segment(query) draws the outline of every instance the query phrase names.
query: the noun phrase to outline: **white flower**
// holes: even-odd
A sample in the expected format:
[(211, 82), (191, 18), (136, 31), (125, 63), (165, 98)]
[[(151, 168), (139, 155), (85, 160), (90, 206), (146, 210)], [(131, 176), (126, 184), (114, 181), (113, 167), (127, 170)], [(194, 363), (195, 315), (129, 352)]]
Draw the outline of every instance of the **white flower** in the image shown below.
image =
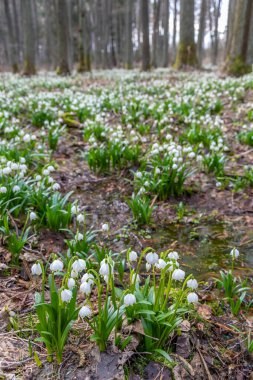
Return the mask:
[(136, 261), (138, 257), (137, 253), (135, 251), (131, 251), (129, 254), (129, 260), (132, 261)]
[(99, 271), (100, 275), (105, 276), (109, 275), (109, 265), (107, 263), (103, 262), (102, 261), (100, 267)]
[(61, 298), (63, 302), (70, 302), (70, 301), (72, 298), (72, 291), (68, 289), (64, 289), (61, 293)]
[(89, 317), (93, 314), (92, 313), (91, 309), (87, 306), (82, 306), (82, 307), (79, 312), (79, 316), (82, 318)]
[(78, 232), (75, 237), (76, 239), (76, 240), (80, 241), (83, 240), (84, 237), (82, 233)]
[(179, 269), (175, 269), (173, 273), (172, 274), (172, 279), (175, 280), (182, 281), (185, 277), (185, 272), (183, 270)]
[(16, 185), (15, 185), (12, 190), (14, 191), (12, 192), (16, 192), (20, 191), (20, 186)]
[(32, 265), (31, 269), (32, 275), (35, 275), (40, 276), (42, 274), (42, 270), (41, 265), (40, 263), (36, 263)]
[(29, 134), (25, 134), (23, 137), (23, 141), (26, 142), (30, 142), (31, 139)]
[(146, 256), (146, 259), (147, 263), (148, 263), (152, 265), (158, 262), (159, 257), (158, 257), (157, 253), (153, 252), (149, 252)]
[(139, 171), (135, 173), (136, 178), (140, 178), (138, 179), (142, 178), (142, 172), (139, 172)]
[(131, 283), (134, 283), (136, 280), (136, 283), (139, 283), (140, 281), (140, 276), (138, 274), (134, 273), (131, 279)]
[(161, 270), (164, 269), (167, 264), (163, 259), (159, 259), (158, 261), (159, 262), (155, 264), (156, 267)]
[(240, 253), (239, 254), (239, 250), (234, 247), (231, 251), (230, 254), (233, 259), (237, 259), (238, 258)]
[(193, 289), (197, 289), (198, 287), (198, 283), (196, 279), (191, 279), (187, 281), (187, 287)]
[(179, 259), (179, 255), (178, 254), (176, 251), (172, 251), (174, 252), (170, 252), (168, 255), (168, 258), (172, 259), (177, 260)]
[(147, 263), (146, 264), (146, 271), (148, 272), (151, 268), (151, 264)]
[(42, 171), (42, 173), (45, 177), (46, 176), (50, 174), (49, 170), (45, 169)]
[(109, 226), (106, 222), (104, 225), (103, 223), (101, 227), (102, 231), (106, 232), (109, 231)]
[(55, 168), (51, 165), (47, 167), (47, 169), (50, 173), (51, 172), (55, 171)]
[(74, 215), (78, 213), (79, 211), (79, 207), (77, 205), (73, 205), (71, 208), (71, 214)]
[(88, 282), (83, 282), (80, 287), (80, 291), (87, 295), (91, 293), (91, 284)]
[(6, 193), (7, 192), (7, 188), (3, 186), (4, 187), (0, 187), (0, 193)]
[(36, 175), (35, 179), (36, 181), (40, 181), (42, 177), (40, 176), (42, 175)]
[(81, 259), (79, 259), (75, 261), (72, 265), (72, 270), (77, 273), (81, 272), (81, 271), (86, 269), (86, 264), (85, 260)]
[(155, 169), (155, 174), (160, 174), (161, 172), (162, 171), (158, 168)]
[(95, 284), (94, 283), (94, 278), (93, 274), (89, 273), (85, 273), (82, 277), (81, 279), (81, 283), (86, 282), (87, 282), (91, 285)]
[(78, 214), (76, 220), (77, 218), (77, 222), (79, 223), (83, 223), (84, 221), (84, 215), (82, 214)]
[(131, 294), (128, 294), (124, 296), (124, 303), (126, 307), (131, 306), (136, 303), (136, 299), (135, 295)]
[(75, 285), (75, 282), (74, 278), (69, 278), (68, 281), (68, 287), (69, 289), (73, 289)]
[(59, 190), (60, 188), (60, 184), (59, 183), (55, 183), (52, 185), (52, 189), (55, 191)]
[(31, 221), (38, 219), (37, 218), (37, 216), (35, 212), (31, 212), (29, 217)]
[(57, 271), (62, 271), (64, 266), (62, 261), (58, 259), (54, 260), (50, 265), (50, 270), (54, 272)]
[(198, 295), (196, 293), (192, 292), (188, 294), (187, 297), (187, 301), (190, 303), (197, 303), (198, 301)]
[(172, 166), (172, 169), (175, 170), (179, 167), (178, 166), (175, 162)]

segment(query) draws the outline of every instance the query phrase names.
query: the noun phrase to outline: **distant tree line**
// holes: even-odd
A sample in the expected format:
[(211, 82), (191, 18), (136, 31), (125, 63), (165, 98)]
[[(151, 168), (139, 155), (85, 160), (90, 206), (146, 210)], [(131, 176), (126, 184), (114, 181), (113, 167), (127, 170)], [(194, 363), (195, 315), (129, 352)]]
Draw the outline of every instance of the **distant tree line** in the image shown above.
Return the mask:
[[(115, 67), (123, 67), (129, 69), (139, 67), (143, 70), (172, 65), (179, 69), (187, 67), (201, 67), (203, 61), (208, 59), (215, 66), (219, 60), (223, 62), (223, 68), (227, 73), (239, 75), (250, 71), (253, 60), (253, 0), (229, 0), (227, 30), (225, 35), (219, 34), (219, 24), (222, 0), (0, 0), (0, 70), (11, 68), (14, 73), (20, 72), (26, 75), (34, 75), (38, 69), (56, 70), (57, 74), (69, 74), (75, 69), (80, 72), (89, 71), (93, 68), (109, 69)], [(211, 42), (207, 48), (204, 43), (205, 39)]]

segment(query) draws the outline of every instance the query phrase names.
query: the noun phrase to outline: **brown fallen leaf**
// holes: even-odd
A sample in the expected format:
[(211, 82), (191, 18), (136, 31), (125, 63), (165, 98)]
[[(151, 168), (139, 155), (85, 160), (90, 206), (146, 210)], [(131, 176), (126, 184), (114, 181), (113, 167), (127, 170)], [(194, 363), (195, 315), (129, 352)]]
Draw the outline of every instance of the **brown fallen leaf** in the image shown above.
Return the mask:
[(212, 311), (210, 306), (206, 305), (201, 305), (197, 310), (198, 314), (204, 319), (210, 319), (212, 314)]

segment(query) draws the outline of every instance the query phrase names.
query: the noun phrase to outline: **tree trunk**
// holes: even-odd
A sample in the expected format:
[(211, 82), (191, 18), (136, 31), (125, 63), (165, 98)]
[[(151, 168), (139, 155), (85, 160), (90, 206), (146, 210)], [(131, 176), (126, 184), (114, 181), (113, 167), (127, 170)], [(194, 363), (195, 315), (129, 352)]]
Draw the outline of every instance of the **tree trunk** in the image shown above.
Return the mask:
[(250, 22), (252, 18), (253, 6), (253, 0), (237, 0), (235, 6), (235, 14), (233, 19), (232, 30), (231, 32), (232, 34), (230, 45), (227, 54), (226, 64), (224, 70), (229, 74), (239, 76), (251, 71), (251, 66), (247, 64), (247, 53), (249, 45), (250, 39), (249, 32), (250, 34)]
[(173, 50), (173, 62), (175, 61), (176, 55), (176, 44), (177, 28), (177, 6), (178, 0), (174, 0), (174, 8), (173, 25), (173, 40), (172, 44)]
[(154, 0), (153, 9), (153, 16), (154, 20), (153, 29), (153, 35), (152, 58), (152, 66), (156, 68), (157, 66), (157, 61), (158, 47), (159, 29), (159, 24), (160, 6), (160, 0)]
[(163, 61), (163, 67), (167, 67), (168, 65), (168, 60), (169, 40), (169, 0), (164, 0), (164, 42)]
[(126, 68), (128, 69), (132, 69), (133, 65), (133, 52), (132, 33), (132, 27), (133, 7), (133, 0), (129, 0), (127, 1), (126, 18)]
[(90, 22), (90, 13), (87, 2), (84, 0), (79, 0), (78, 6), (79, 18), (79, 37), (78, 46), (79, 50), (78, 63), (78, 69), (77, 67), (78, 72), (83, 72), (91, 70), (91, 55), (90, 42), (91, 38), (90, 31), (91, 27)]
[(180, 0), (180, 39), (175, 66), (178, 70), (186, 66), (196, 67), (198, 64), (196, 51), (196, 47), (194, 39), (194, 0)]
[(141, 0), (141, 4), (142, 26), (142, 70), (147, 72), (150, 68), (150, 57), (149, 36), (149, 0)]
[(32, 9), (32, 5), (31, 0), (21, 0), (21, 6), (23, 23), (24, 39), (24, 62), (23, 75), (32, 75), (36, 74), (35, 60), (36, 54), (36, 44), (37, 42), (34, 37), (34, 33), (35, 29)]
[(18, 56), (16, 46), (16, 42), (14, 36), (14, 31), (11, 13), (9, 1), (8, 0), (4, 0), (4, 8), (7, 26), (8, 33), (9, 39), (9, 55), (11, 63), (13, 73), (17, 73), (19, 71), (18, 64)]
[(58, 60), (58, 64), (57, 73), (60, 75), (67, 75), (71, 73), (70, 66), (70, 40), (69, 35), (70, 23), (69, 4), (68, 0), (58, 0), (57, 8), (58, 34), (59, 39)]
[(207, 5), (206, 0), (202, 0), (201, 4), (201, 8), (199, 24), (198, 42), (197, 46), (198, 54), (198, 60), (200, 65), (202, 64), (203, 56), (203, 48), (205, 33), (206, 19), (206, 15)]
[(218, 52), (219, 38), (218, 29), (218, 25), (219, 21), (221, 4), (221, 0), (218, 0), (218, 1), (217, 5), (215, 0), (213, 1), (214, 5), (214, 40), (212, 56), (212, 64), (215, 65), (217, 64)]

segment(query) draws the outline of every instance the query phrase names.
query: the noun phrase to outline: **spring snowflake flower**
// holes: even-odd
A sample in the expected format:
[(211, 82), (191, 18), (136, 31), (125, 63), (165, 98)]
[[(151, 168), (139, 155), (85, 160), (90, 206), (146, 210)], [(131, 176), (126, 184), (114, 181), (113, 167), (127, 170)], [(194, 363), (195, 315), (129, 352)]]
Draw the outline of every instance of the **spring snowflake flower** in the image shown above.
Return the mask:
[(82, 318), (90, 317), (92, 314), (92, 313), (91, 309), (87, 306), (82, 306), (80, 310), (79, 311), (79, 316)]
[(61, 271), (62, 271), (64, 266), (62, 261), (58, 259), (54, 260), (50, 265), (50, 269), (52, 272)]
[(75, 237), (76, 239), (76, 240), (80, 241), (83, 240), (84, 237), (82, 233), (78, 232)]
[(128, 294), (124, 296), (124, 304), (126, 307), (131, 306), (136, 303), (136, 298), (134, 294)]
[(81, 272), (81, 271), (86, 269), (86, 264), (85, 260), (81, 259), (79, 259), (75, 261), (72, 265), (72, 270), (77, 273)]
[(142, 179), (142, 172), (139, 172), (139, 171), (135, 173), (136, 178), (140, 179), (141, 177)]
[(3, 186), (4, 187), (0, 187), (0, 193), (7, 193), (7, 188)]
[(79, 207), (77, 205), (73, 205), (71, 208), (71, 213), (72, 215), (76, 215), (79, 211)]
[(63, 302), (68, 302), (66, 303), (70, 302), (71, 298), (72, 300), (72, 291), (68, 289), (63, 289), (65, 290), (62, 290), (61, 294), (61, 298)]
[(36, 263), (32, 265), (31, 269), (32, 275), (35, 275), (40, 276), (42, 273), (42, 269), (40, 263)]
[(91, 284), (88, 282), (83, 282), (80, 287), (80, 291), (85, 294), (88, 295), (91, 293)]
[(188, 294), (187, 297), (187, 301), (190, 303), (197, 303), (198, 301), (198, 295), (196, 293), (192, 292)]
[(176, 251), (172, 251), (174, 252), (170, 252), (168, 255), (168, 258), (172, 259), (177, 260), (179, 259), (179, 255), (178, 254)]
[(91, 285), (95, 284), (94, 283), (94, 278), (93, 274), (89, 273), (85, 273), (82, 277), (81, 279), (81, 283), (86, 282), (90, 284)]
[(136, 252), (135, 251), (131, 251), (129, 254), (129, 259), (132, 263), (132, 261), (137, 261), (138, 256)]
[(155, 169), (155, 174), (160, 174), (161, 172), (162, 171), (158, 168)]
[(68, 281), (68, 287), (71, 291), (73, 289), (75, 285), (75, 281), (74, 278), (69, 278)]
[(109, 265), (107, 263), (103, 262), (102, 261), (100, 266), (99, 273), (102, 276), (108, 276), (109, 274)]
[(23, 137), (23, 141), (26, 142), (30, 142), (31, 140), (31, 138), (29, 134), (25, 134)]
[(153, 252), (149, 252), (146, 256), (146, 260), (148, 264), (153, 265), (157, 263), (159, 258), (157, 254), (158, 253)]
[(14, 191), (12, 192), (19, 192), (20, 190), (20, 186), (16, 185), (15, 185), (12, 190)]
[(198, 287), (198, 283), (196, 279), (191, 279), (187, 281), (187, 287), (193, 289), (197, 289)]
[(29, 217), (31, 221), (38, 219), (37, 218), (37, 216), (35, 212), (31, 212)]
[(234, 247), (231, 251), (230, 254), (230, 255), (233, 259), (237, 259), (238, 258), (240, 253), (239, 254), (239, 250)]
[(51, 165), (47, 167), (47, 169), (50, 173), (51, 172), (55, 171), (55, 168)]
[(103, 223), (101, 227), (102, 231), (106, 232), (109, 231), (109, 226), (106, 222), (104, 225)]
[(76, 220), (77, 218), (77, 222), (79, 223), (83, 223), (84, 221), (84, 215), (82, 214), (78, 214)]
[(60, 188), (60, 184), (59, 183), (55, 183), (52, 185), (52, 189), (55, 191), (59, 190)]
[(165, 268), (167, 264), (163, 259), (159, 259), (157, 263), (155, 264), (156, 268), (160, 269), (161, 270)]
[(50, 174), (50, 173), (48, 169), (44, 169), (42, 173), (45, 177), (46, 176)]
[(183, 270), (179, 269), (175, 269), (173, 273), (172, 274), (172, 279), (175, 280), (180, 281), (184, 280), (185, 276), (185, 272)]

